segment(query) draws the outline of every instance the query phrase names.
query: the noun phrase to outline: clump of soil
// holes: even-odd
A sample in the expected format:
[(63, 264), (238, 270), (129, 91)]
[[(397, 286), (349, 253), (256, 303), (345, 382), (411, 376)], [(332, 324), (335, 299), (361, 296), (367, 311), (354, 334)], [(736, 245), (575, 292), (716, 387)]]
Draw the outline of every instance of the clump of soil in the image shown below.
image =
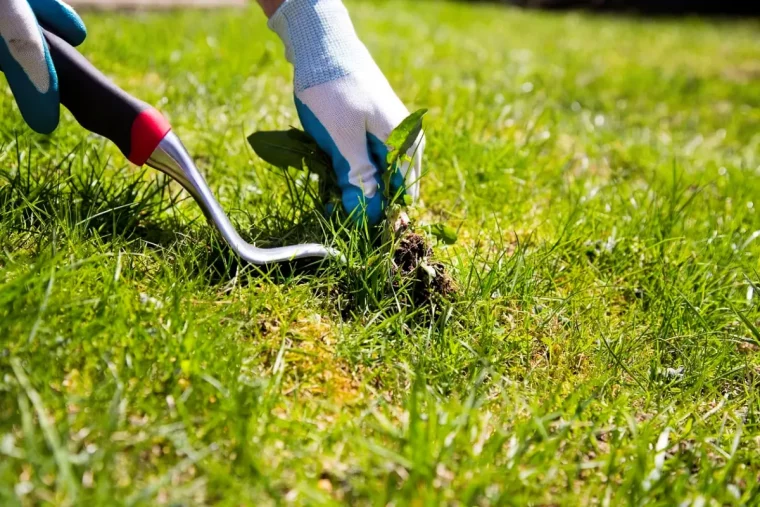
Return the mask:
[(431, 283), (427, 286), (433, 295), (439, 295), (448, 299), (456, 294), (457, 288), (453, 278), (448, 273), (442, 263), (437, 261), (434, 261), (429, 264), (435, 271), (437, 276), (434, 277)]
[(399, 239), (393, 255), (393, 264), (395, 272), (400, 277), (393, 283), (397, 288), (408, 284), (414, 303), (418, 305), (436, 303), (451, 299), (456, 294), (457, 290), (454, 280), (447, 272), (443, 263), (433, 259), (434, 251), (426, 237), (410, 230), (408, 220), (396, 221), (395, 233)]
[(416, 271), (420, 262), (425, 261), (433, 255), (433, 249), (428, 243), (425, 237), (419, 234), (410, 232), (406, 232), (402, 237), (394, 254), (394, 262), (399, 271), (402, 275), (408, 275)]

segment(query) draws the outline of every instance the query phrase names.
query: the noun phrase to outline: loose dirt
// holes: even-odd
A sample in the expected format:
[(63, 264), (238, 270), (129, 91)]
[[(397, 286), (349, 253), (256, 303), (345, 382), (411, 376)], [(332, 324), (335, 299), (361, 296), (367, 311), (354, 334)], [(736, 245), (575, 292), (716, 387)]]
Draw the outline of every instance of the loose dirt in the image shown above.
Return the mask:
[(434, 249), (425, 236), (415, 232), (410, 228), (408, 218), (400, 222), (396, 221), (395, 233), (399, 238), (397, 247), (393, 255), (394, 267), (399, 278), (395, 283), (396, 287), (408, 286), (415, 304), (419, 305), (430, 304), (438, 304), (451, 299), (456, 295), (457, 289), (455, 282), (446, 269), (443, 263), (434, 259)]

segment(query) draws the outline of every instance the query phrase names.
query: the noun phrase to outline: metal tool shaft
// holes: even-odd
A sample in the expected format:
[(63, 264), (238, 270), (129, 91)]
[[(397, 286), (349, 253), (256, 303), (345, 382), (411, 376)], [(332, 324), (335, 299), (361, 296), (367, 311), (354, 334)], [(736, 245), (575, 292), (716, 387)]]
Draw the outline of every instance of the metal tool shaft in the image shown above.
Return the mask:
[(177, 181), (189, 192), (208, 218), (219, 231), (225, 240), (238, 255), (248, 262), (258, 265), (295, 260), (305, 258), (324, 258), (328, 257), (341, 258), (341, 253), (319, 244), (304, 244), (272, 248), (259, 248), (242, 239), (213, 195), (206, 182), (181, 142), (173, 132), (169, 132), (147, 161), (147, 165), (163, 172)]

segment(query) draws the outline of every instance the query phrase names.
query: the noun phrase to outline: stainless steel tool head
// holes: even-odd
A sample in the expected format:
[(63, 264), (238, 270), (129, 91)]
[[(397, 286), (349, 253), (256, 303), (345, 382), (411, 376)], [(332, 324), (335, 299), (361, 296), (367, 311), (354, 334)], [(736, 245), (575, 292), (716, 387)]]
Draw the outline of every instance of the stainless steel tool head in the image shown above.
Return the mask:
[(256, 265), (284, 262), (307, 258), (328, 258), (345, 261), (344, 256), (336, 250), (319, 244), (303, 244), (273, 248), (260, 248), (245, 241), (237, 232), (227, 216), (213, 195), (205, 180), (176, 134), (170, 131), (163, 139), (147, 161), (147, 165), (163, 172), (179, 182), (192, 196), (199, 205), (210, 222), (215, 226), (232, 249), (244, 260)]

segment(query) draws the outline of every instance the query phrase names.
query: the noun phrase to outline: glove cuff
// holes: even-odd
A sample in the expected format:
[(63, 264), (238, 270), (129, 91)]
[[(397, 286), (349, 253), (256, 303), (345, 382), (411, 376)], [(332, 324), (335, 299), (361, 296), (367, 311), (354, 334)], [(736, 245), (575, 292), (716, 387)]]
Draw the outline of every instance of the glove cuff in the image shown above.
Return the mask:
[(286, 0), (271, 17), (268, 23), (269, 28), (279, 35), (286, 47), (286, 58), (294, 67), (294, 77), (295, 91), (299, 92), (312, 87), (341, 78), (356, 71), (368, 60), (372, 61), (366, 48), (357, 36), (347, 10), (340, 0)]

